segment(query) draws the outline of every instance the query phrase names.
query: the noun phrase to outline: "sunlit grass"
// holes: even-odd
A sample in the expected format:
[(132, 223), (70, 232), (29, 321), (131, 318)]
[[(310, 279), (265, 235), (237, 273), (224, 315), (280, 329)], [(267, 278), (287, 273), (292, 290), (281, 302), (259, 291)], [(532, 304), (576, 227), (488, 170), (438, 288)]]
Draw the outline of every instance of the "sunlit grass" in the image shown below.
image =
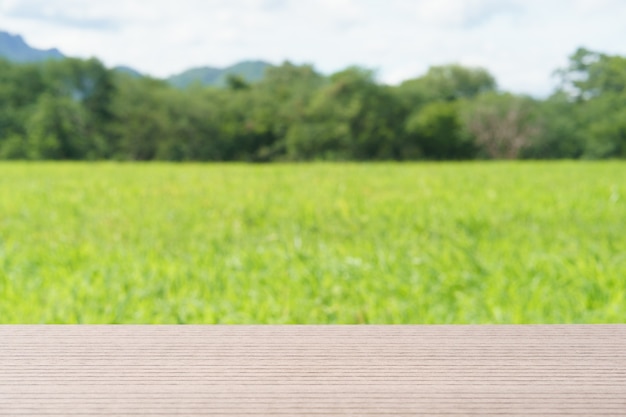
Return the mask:
[(229, 165), (0, 163), (0, 323), (562, 323), (626, 322), (626, 163), (557, 163)]

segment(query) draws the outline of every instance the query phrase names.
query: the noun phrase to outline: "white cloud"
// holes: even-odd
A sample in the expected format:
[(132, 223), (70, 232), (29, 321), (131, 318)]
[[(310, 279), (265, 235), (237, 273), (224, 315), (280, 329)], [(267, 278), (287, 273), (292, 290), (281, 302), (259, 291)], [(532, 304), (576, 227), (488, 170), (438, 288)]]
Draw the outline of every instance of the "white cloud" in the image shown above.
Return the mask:
[(265, 59), (276, 63), (286, 60), (314, 63), (321, 71), (332, 72), (353, 64), (379, 69), (380, 78), (392, 83), (423, 73), (429, 66), (453, 62), (486, 67), (495, 75), (503, 88), (521, 92), (544, 94), (551, 89), (550, 72), (565, 64), (568, 55), (581, 45), (611, 53), (626, 54), (626, 24), (626, 3), (622, 0), (427, 0), (210, 0), (109, 0), (105, 2), (88, 2), (81, 0), (0, 0), (0, 29), (22, 34), (30, 44), (42, 48), (57, 47), (69, 55), (86, 57), (95, 55), (109, 65), (126, 64), (153, 75), (164, 76), (193, 66), (208, 65), (224, 66), (243, 59)]
[(464, 1), (452, 0), (439, 0), (437, 1), (421, 1), (413, 2), (417, 18), (422, 22), (430, 25), (439, 26), (450, 28), (460, 27), (465, 28), (480, 25), (499, 13), (511, 11), (515, 9), (513, 2), (493, 0), (468, 0)]

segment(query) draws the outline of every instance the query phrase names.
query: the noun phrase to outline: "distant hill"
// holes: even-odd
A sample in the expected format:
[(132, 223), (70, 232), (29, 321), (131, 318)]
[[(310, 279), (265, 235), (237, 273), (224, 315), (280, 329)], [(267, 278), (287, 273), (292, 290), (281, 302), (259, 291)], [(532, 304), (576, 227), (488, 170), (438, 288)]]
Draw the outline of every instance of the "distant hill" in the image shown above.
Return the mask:
[(187, 70), (179, 74), (173, 75), (166, 79), (173, 86), (180, 88), (185, 88), (195, 83), (199, 83), (203, 85), (215, 85), (219, 76), (221, 75), (222, 69), (211, 67), (199, 67)]
[(143, 76), (145, 75), (131, 67), (121, 65), (123, 66), (117, 66), (113, 68), (114, 71), (125, 74), (129, 75), (134, 78), (138, 78), (145, 77)]
[[(165, 81), (178, 88), (185, 88), (195, 83), (220, 87), (226, 85), (227, 77), (231, 74), (240, 76), (248, 82), (256, 82), (262, 79), (266, 69), (272, 65), (263, 61), (254, 61), (250, 60), (241, 62), (225, 68), (207, 67), (194, 68), (172, 76)], [(28, 45), (20, 35), (16, 35), (0, 30), (0, 56), (12, 62), (22, 63), (44, 61), (50, 59), (62, 59), (66, 57), (56, 48), (45, 50), (36, 49)], [(128, 66), (117, 66), (113, 70), (137, 78), (145, 76), (140, 72)]]
[(205, 67), (194, 68), (168, 78), (167, 81), (172, 85), (179, 88), (185, 88), (197, 82), (202, 85), (225, 86), (227, 78), (230, 74), (240, 76), (245, 80), (249, 82), (255, 82), (259, 81), (264, 77), (265, 70), (272, 65), (263, 61), (244, 61), (225, 68)]
[(42, 50), (30, 47), (23, 39), (20, 35), (14, 35), (8, 32), (0, 31), (0, 57), (3, 57), (12, 62), (36, 62), (51, 59), (63, 59), (64, 55), (57, 49)]

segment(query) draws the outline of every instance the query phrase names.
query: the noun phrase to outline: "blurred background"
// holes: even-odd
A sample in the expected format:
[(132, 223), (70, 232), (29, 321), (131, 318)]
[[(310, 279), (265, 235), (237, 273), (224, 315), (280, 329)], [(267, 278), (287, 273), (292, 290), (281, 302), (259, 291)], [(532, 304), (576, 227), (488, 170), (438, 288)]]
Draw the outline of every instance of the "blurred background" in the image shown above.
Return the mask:
[(626, 315), (626, 61), (626, 2), (622, 0), (300, 0), (188, 0), (166, 1), (0, 0), (0, 322), (59, 323), (550, 323), (624, 322)]
[(3, 118), (0, 134), (0, 157), (7, 159), (235, 160), (371, 160), (519, 158), (603, 158), (626, 156), (624, 99), (625, 73), (626, 3), (616, 0), (590, 1), (444, 0), (439, 1), (273, 0), (147, 2), (114, 0), (104, 3), (69, 0), (1, 0), (0, 9), (0, 45)]

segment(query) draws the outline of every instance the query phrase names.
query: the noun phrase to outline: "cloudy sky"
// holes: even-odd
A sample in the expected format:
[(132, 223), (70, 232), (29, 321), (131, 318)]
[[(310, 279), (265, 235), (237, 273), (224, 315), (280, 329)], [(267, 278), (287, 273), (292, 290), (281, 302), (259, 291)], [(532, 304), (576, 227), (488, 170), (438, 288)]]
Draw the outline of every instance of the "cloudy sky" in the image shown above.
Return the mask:
[(167, 76), (195, 66), (226, 66), (244, 59), (262, 59), (274, 63), (290, 60), (296, 63), (312, 63), (320, 71), (328, 73), (342, 69), (349, 65), (359, 65), (377, 70), (380, 81), (394, 83), (423, 74), (429, 66), (454, 62), (474, 66), (482, 66), (494, 73), (502, 89), (539, 95), (548, 94), (554, 85), (552, 72), (566, 63), (567, 57), (579, 46), (614, 54), (626, 55), (626, 0), (105, 0), (0, 0), (0, 30), (21, 34), (29, 44), (38, 48), (58, 47), (66, 55), (81, 57), (96, 56), (110, 66), (125, 64), (154, 76)]

